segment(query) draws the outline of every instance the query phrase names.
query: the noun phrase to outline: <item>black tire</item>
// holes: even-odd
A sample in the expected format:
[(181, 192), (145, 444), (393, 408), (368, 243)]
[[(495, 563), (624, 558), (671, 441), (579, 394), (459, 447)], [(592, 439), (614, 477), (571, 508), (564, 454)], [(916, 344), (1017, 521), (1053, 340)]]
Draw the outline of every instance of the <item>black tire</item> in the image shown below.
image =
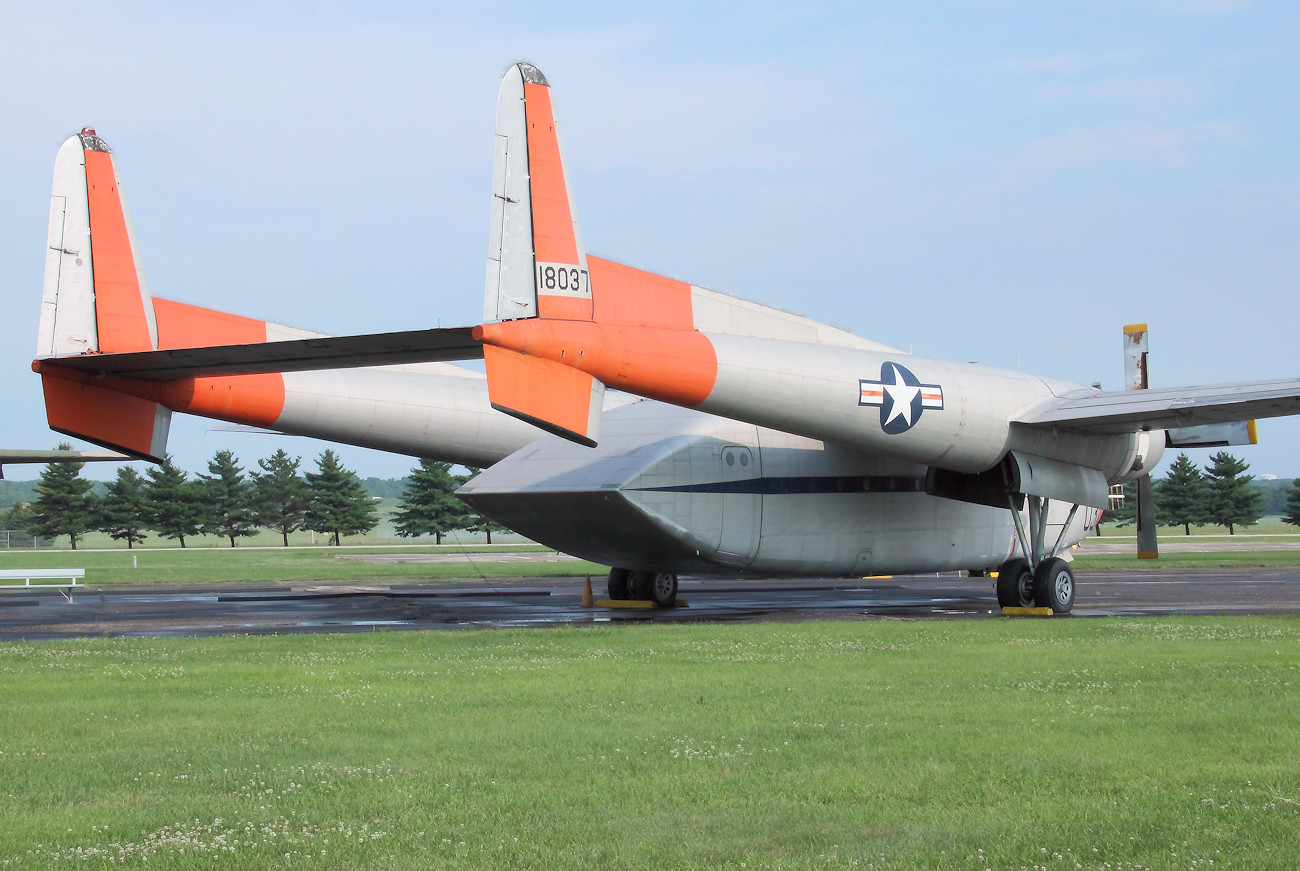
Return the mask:
[(627, 574), (627, 598), (636, 601), (644, 601), (648, 599), (651, 574), (639, 571), (632, 571)]
[(629, 598), (628, 581), (629, 572), (625, 569), (617, 568), (611, 568), (608, 579), (608, 592), (610, 600), (625, 600)]
[(647, 584), (649, 599), (659, 606), (664, 607), (671, 606), (676, 603), (678, 591), (678, 580), (676, 574), (661, 572), (659, 573), (646, 573), (649, 579)]
[(1067, 613), (1071, 611), (1074, 598), (1074, 576), (1069, 563), (1059, 558), (1052, 558), (1042, 562), (1035, 571), (1033, 585), (1034, 598), (1036, 606), (1050, 608), (1056, 613)]
[(1031, 607), (1034, 603), (1034, 591), (1033, 576), (1028, 561), (1022, 558), (1014, 558), (1006, 561), (999, 567), (996, 587), (999, 605), (1003, 607)]

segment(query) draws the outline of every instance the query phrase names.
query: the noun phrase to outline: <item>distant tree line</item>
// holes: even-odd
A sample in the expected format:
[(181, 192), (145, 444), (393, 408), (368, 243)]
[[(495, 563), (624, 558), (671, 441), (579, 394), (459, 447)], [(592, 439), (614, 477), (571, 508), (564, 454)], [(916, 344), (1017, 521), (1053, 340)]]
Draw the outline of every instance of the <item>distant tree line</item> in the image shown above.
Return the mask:
[[(1281, 512), (1284, 522), (1300, 526), (1300, 478), (1284, 489), (1263, 487), (1248, 474), (1249, 464), (1225, 451), (1219, 451), (1204, 468), (1198, 467), (1185, 453), (1181, 453), (1169, 469), (1165, 477), (1152, 481), (1156, 523), (1162, 526), (1183, 528), (1185, 535), (1190, 535), (1191, 526), (1213, 525), (1226, 528), (1234, 535), (1236, 528), (1253, 526), (1265, 513)], [(1136, 485), (1131, 481), (1124, 486), (1124, 500), (1114, 500), (1104, 519), (1118, 526), (1128, 526), (1136, 521)]]
[[(170, 456), (141, 475), (134, 467), (122, 467), (98, 496), (91, 482), (79, 477), (84, 463), (53, 463), (46, 466), (36, 484), (34, 498), (0, 513), (0, 529), (24, 529), (40, 537), (68, 536), (73, 550), (87, 532), (99, 530), (133, 548), (151, 532), (185, 547), (188, 536), (215, 535), (229, 540), (231, 546), (262, 529), (278, 531), (287, 547), (290, 534), (301, 529), (326, 534), (336, 546), (344, 535), (365, 534), (377, 525), (378, 517), (372, 498), (354, 473), (343, 467), (333, 450), (325, 450), (317, 460), (317, 470), (299, 475), (300, 458), (292, 458), (281, 448), (247, 475), (230, 450), (218, 451), (207, 465), (208, 472), (192, 478), (174, 465)], [(453, 493), (469, 476), (452, 476), (450, 464), (423, 460), (401, 487), (401, 499), (395, 517), (398, 535), (413, 537), (432, 533), (440, 544), (444, 534), (455, 529), (486, 530), (489, 543), (492, 530), (501, 528), (472, 513)], [(392, 484), (371, 478), (367, 483)]]

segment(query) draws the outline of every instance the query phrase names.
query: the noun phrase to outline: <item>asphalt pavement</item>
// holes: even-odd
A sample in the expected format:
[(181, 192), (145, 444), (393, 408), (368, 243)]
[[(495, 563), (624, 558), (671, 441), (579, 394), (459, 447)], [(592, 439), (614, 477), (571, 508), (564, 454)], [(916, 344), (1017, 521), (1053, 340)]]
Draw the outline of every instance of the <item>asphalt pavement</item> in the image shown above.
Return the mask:
[[(616, 623), (737, 622), (876, 619), (1002, 619), (991, 580), (950, 574), (859, 579), (681, 580), (679, 607), (656, 609), (583, 607), (583, 577), (365, 586), (239, 585), (181, 588), (172, 587), (79, 589), (67, 596), (57, 591), (3, 590), (0, 594), (0, 640), (45, 639), (96, 636), (183, 636), (452, 629)], [(1104, 571), (1079, 573), (1074, 612), (1066, 620), (1129, 615), (1214, 614), (1300, 614), (1300, 568)], [(604, 577), (592, 578), (595, 598), (604, 598)]]

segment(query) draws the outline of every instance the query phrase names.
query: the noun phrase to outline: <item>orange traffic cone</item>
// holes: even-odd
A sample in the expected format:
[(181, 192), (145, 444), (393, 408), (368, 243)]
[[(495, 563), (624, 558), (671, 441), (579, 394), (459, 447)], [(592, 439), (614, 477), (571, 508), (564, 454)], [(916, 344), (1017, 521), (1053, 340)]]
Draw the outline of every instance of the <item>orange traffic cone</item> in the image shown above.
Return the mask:
[(588, 608), (593, 607), (594, 601), (591, 584), (591, 577), (588, 573), (585, 580), (584, 590), (581, 603), (582, 607)]

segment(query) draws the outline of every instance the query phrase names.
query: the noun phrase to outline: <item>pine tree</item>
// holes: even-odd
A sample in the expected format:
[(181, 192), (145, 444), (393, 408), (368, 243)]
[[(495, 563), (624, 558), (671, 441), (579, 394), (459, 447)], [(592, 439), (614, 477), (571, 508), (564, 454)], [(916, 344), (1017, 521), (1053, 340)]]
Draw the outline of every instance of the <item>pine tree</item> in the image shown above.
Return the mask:
[(1206, 467), (1209, 494), (1206, 504), (1207, 520), (1214, 524), (1228, 527), (1230, 535), (1235, 534), (1235, 526), (1251, 526), (1261, 517), (1260, 494), (1250, 486), (1253, 476), (1243, 474), (1250, 465), (1223, 450), (1211, 456), (1211, 464)]
[(1286, 511), (1281, 519), (1288, 524), (1300, 526), (1300, 479), (1295, 479), (1292, 484), (1287, 493)]
[(122, 467), (117, 470), (117, 478), (108, 485), (106, 493), (102, 500), (98, 528), (107, 533), (114, 539), (127, 541), (129, 549), (145, 540), (149, 514), (146, 503), (143, 477), (133, 467)]
[(1159, 524), (1166, 526), (1184, 526), (1185, 535), (1190, 535), (1190, 525), (1205, 523), (1208, 497), (1207, 482), (1201, 471), (1185, 453), (1181, 453), (1169, 470), (1165, 478), (1155, 483), (1153, 488)]
[(148, 482), (145, 486), (145, 499), (150, 528), (163, 537), (178, 540), (180, 547), (186, 548), (185, 537), (198, 534), (205, 518), (200, 495), (194, 481), (188, 480), (186, 473), (176, 467), (168, 454), (160, 465), (147, 469)]
[(18, 502), (0, 514), (0, 529), (7, 530), (28, 530), (34, 519), (31, 504), (26, 502)]
[(231, 548), (236, 546), (236, 538), (250, 536), (257, 530), (251, 502), (251, 487), (246, 481), (236, 458), (230, 450), (219, 450), (208, 464), (209, 475), (200, 475), (197, 483), (199, 492), (204, 504), (204, 520), (200, 530), (205, 534), (221, 535), (229, 539)]
[[(487, 544), (492, 544), (492, 531), (509, 531), (490, 517), (476, 512), (471, 508), (466, 507), (468, 512), (465, 525), (465, 529), (472, 532), (485, 532)], [(470, 480), (483, 470), (477, 467), (467, 466), (467, 473), (461, 480), (461, 484)]]
[(318, 459), (318, 472), (306, 474), (310, 502), (305, 517), (305, 528), (331, 535), (335, 545), (341, 545), (341, 536), (367, 532), (378, 523), (372, 502), (361, 486), (355, 474), (343, 467), (331, 449), (326, 449)]
[(252, 472), (254, 512), (258, 525), (282, 532), (284, 546), (288, 548), (288, 535), (302, 527), (309, 500), (306, 484), (297, 472), (302, 458), (292, 458), (282, 449), (278, 449), (270, 458), (257, 461), (263, 472)]
[(489, 517), (471, 510), (468, 514), (464, 527), (467, 531), (484, 533), (486, 537), (486, 544), (492, 545), (492, 531), (510, 531)]
[(434, 533), (437, 544), (441, 545), (443, 534), (453, 529), (464, 527), (468, 518), (466, 506), (453, 493), (461, 481), (450, 474), (450, 463), (423, 459), (412, 472), (395, 513), (395, 526), (399, 536), (412, 537)]
[[(79, 473), (85, 464), (81, 462), (55, 462), (47, 464), (41, 475), (37, 490), (38, 495), (32, 504), (32, 522), (28, 528), (34, 535), (52, 537), (68, 534), (72, 550), (76, 550), (78, 541), (86, 532), (95, 527), (98, 516), (98, 501), (91, 491), (94, 484), (81, 478)], [(64, 443), (58, 446), (57, 450), (71, 450), (71, 445)]]

